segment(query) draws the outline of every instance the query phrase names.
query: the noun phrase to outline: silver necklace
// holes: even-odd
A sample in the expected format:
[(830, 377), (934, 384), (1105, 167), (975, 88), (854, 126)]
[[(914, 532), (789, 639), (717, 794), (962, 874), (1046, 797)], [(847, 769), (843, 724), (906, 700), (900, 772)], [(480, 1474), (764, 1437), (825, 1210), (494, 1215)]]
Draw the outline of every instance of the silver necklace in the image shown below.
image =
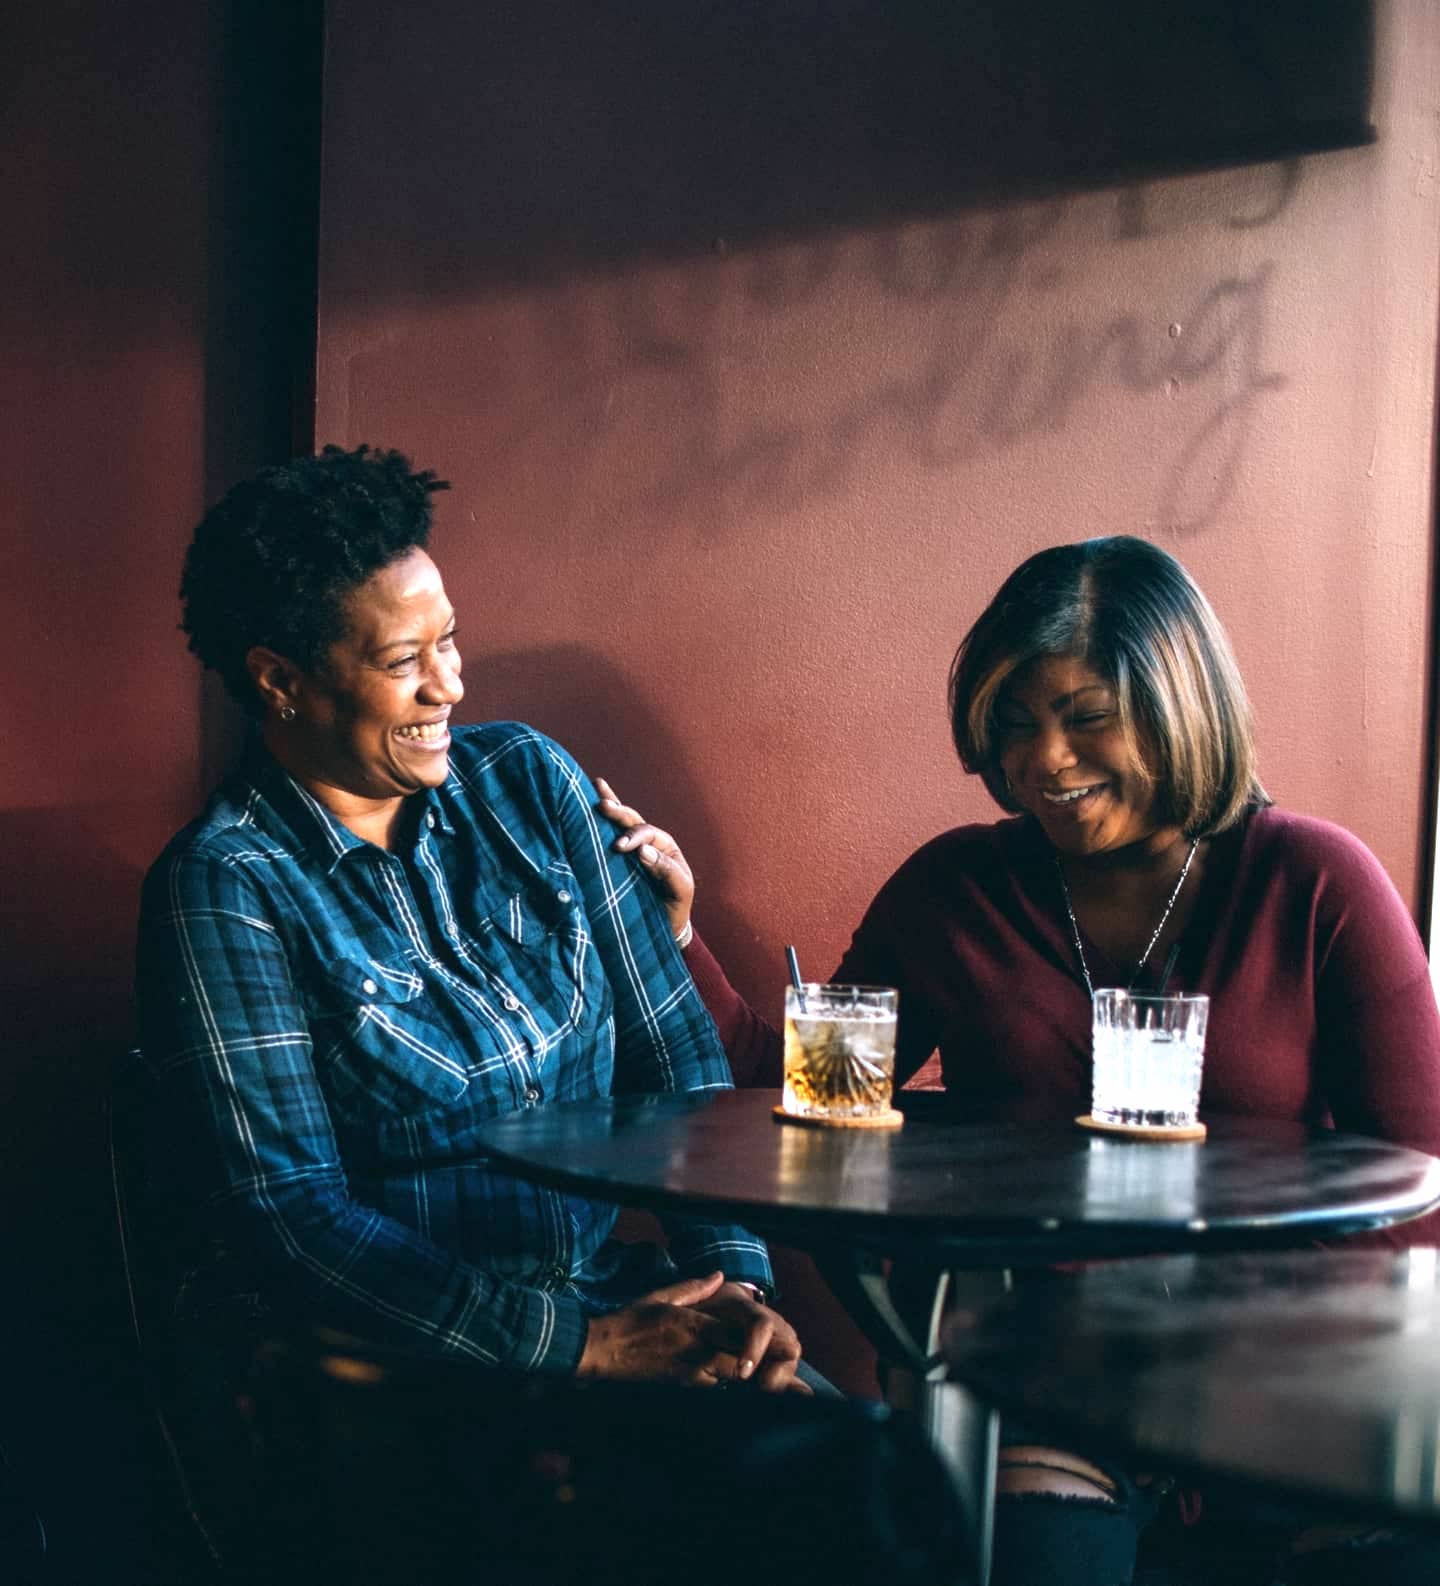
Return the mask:
[[(1158, 922), (1130, 977), (1129, 988), (1133, 988), (1136, 979), (1144, 967), (1170, 916), (1190, 869), (1198, 844), (1197, 839), (1192, 841), (1186, 859)], [(1057, 853), (1056, 864), (1075, 949), (1088, 994), (1093, 1002), (1095, 990), (1083, 947), (1079, 930), (1062, 864)]]

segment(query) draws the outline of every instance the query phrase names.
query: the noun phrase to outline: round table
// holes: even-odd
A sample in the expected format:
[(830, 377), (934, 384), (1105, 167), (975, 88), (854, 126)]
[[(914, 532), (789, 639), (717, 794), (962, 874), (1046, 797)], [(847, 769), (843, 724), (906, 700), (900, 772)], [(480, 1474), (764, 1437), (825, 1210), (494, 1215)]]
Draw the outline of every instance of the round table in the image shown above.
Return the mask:
[[(1204, 1142), (1148, 1142), (1092, 1133), (1072, 1125), (962, 1124), (944, 1117), (944, 1095), (897, 1096), (908, 1117), (900, 1130), (816, 1129), (775, 1119), (779, 1091), (747, 1090), (562, 1102), (523, 1111), (478, 1126), (474, 1146), (526, 1179), (655, 1211), (729, 1217), (810, 1251), (841, 1302), (914, 1394), (913, 1404), (952, 1470), (975, 1541), (975, 1576), (987, 1579), (997, 1423), (958, 1383), (947, 1383), (936, 1332), (944, 1296), (963, 1287), (942, 1276), (950, 1269), (995, 1269), (1146, 1253), (1302, 1245), (1402, 1222), (1440, 1206), (1440, 1161), (1419, 1152), (1367, 1138), (1291, 1123), (1211, 1118)], [(922, 1275), (911, 1304), (896, 1291), (907, 1264)]]
[[(745, 1090), (564, 1102), (518, 1112), (479, 1126), (476, 1146), (528, 1179), (631, 1205), (736, 1218), (796, 1244), (837, 1243), (890, 1255), (917, 1254), (942, 1264), (1010, 1266), (1070, 1259), (1210, 1247), (1301, 1244), (1401, 1222), (1440, 1205), (1440, 1160), (1377, 1140), (1287, 1122), (1211, 1119), (1209, 1138), (1200, 1142), (1143, 1143), (1058, 1125), (960, 1124), (914, 1114), (898, 1131), (799, 1127), (773, 1118), (778, 1091)], [(923, 1109), (937, 1098), (902, 1096), (901, 1105)]]

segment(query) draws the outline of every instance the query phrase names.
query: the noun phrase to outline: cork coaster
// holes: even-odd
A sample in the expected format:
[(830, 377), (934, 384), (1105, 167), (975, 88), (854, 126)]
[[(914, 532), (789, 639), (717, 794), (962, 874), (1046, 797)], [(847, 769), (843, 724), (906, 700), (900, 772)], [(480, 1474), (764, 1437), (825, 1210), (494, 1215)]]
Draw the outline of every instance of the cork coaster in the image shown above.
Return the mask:
[(1207, 1127), (1203, 1122), (1173, 1127), (1115, 1124), (1101, 1121), (1088, 1114), (1074, 1118), (1075, 1123), (1082, 1128), (1136, 1140), (1162, 1142), (1204, 1140), (1207, 1135)]
[(787, 1123), (816, 1128), (846, 1128), (897, 1129), (905, 1123), (904, 1113), (892, 1108), (878, 1114), (851, 1116), (802, 1115), (788, 1113), (781, 1105), (773, 1107), (773, 1115), (776, 1120)]

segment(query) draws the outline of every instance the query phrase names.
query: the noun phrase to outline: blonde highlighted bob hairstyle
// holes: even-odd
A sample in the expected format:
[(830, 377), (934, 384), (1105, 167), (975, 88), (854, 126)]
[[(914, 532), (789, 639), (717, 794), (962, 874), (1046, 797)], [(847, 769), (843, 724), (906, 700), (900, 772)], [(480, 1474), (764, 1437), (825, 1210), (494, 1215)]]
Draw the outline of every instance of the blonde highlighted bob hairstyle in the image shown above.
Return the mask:
[(1138, 538), (1115, 536), (1054, 547), (1035, 554), (1013, 572), (963, 640), (950, 667), (949, 702), (954, 741), (965, 771), (980, 775), (995, 801), (1011, 812), (1019, 811), (1001, 768), (996, 708), (1007, 682), (1018, 669), (1040, 656), (1081, 659), (1107, 679), (1116, 692), (1119, 720), (1140, 771), (1154, 786), (1157, 816), (1196, 839), (1233, 826), (1248, 809), (1271, 803), (1257, 776), (1251, 709), (1227, 636), (1205, 596), (1177, 560), (1159, 547)]

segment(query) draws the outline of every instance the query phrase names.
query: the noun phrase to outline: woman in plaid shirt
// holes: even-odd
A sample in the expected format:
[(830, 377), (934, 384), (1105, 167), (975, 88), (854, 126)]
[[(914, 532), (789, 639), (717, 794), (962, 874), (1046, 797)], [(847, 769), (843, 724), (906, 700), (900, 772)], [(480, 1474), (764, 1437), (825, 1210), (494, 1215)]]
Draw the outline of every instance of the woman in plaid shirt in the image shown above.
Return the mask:
[(638, 867), (597, 831), (594, 789), (561, 746), (519, 723), (458, 726), (451, 717), (463, 694), (455, 617), (427, 545), (436, 479), (396, 453), (331, 448), (235, 487), (203, 520), (187, 557), (182, 594), (189, 645), (244, 706), (256, 727), (243, 764), (156, 862), (144, 888), (137, 979), (151, 1170), (181, 1215), (182, 1317), (244, 1339), (281, 1318), (325, 1322), (373, 1340), (428, 1353), (542, 1372), (800, 1389), (796, 1334), (766, 1303), (772, 1279), (765, 1245), (742, 1228), (674, 1220), (668, 1253), (612, 1240), (613, 1208), (516, 1180), (494, 1169), (472, 1146), (474, 1127), (499, 1113), (577, 1097), (729, 1087), (729, 1068), (660, 908)]

